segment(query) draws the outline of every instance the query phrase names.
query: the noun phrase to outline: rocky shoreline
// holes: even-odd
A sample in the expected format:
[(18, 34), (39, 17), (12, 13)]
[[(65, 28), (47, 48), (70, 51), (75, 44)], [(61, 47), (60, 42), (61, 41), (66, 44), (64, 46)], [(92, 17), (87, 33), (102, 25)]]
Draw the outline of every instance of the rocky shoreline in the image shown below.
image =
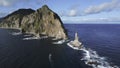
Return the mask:
[(59, 16), (57, 15), (59, 14), (57, 14), (50, 9), (49, 8), (47, 5), (43, 5), (42, 7), (36, 10), (28, 9), (20, 9), (12, 13), (1, 19), (0, 23), (0, 27), (3, 28), (17, 29), (21, 30), (22, 33), (28, 33), (33, 34), (38, 37), (43, 37), (41, 36), (45, 35), (49, 37), (55, 37), (57, 39), (66, 39), (68, 38), (66, 29), (65, 29), (63, 24)]

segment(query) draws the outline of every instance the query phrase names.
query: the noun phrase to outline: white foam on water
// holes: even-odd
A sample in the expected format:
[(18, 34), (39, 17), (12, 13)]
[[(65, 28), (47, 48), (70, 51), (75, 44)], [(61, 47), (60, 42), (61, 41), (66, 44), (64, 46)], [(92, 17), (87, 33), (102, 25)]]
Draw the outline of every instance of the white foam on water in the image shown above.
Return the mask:
[(56, 42), (53, 42), (53, 44), (64, 44), (62, 43), (66, 42), (66, 40), (60, 40)]
[(18, 36), (16, 35), (21, 35), (23, 33), (19, 32), (15, 32), (11, 33), (13, 35)]
[(32, 36), (29, 34), (25, 35), (23, 36), (25, 37)]
[(84, 49), (83, 45), (81, 45), (82, 47), (81, 48), (77, 47), (74, 47), (74, 46), (69, 43), (71, 42), (67, 43), (68, 46), (75, 50), (83, 50)]
[(48, 57), (49, 59), (50, 65), (51, 63), (51, 68), (54, 68), (54, 64), (52, 58), (52, 54), (50, 53)]
[(77, 47), (72, 47), (74, 46), (69, 43), (66, 44), (73, 49), (77, 50), (81, 50)]
[(85, 53), (86, 51), (84, 59), (90, 59), (91, 55), (90, 57), (90, 52), (84, 49), (83, 50)]
[(23, 38), (23, 40), (28, 40), (39, 39), (38, 37), (33, 37), (35, 36), (31, 37)]
[(83, 53), (83, 58), (80, 60), (83, 60), (85, 63), (86, 64), (93, 67), (94, 68), (119, 68), (119, 67), (115, 65), (111, 65), (108, 61), (107, 62), (105, 57), (101, 57), (96, 53), (98, 52), (91, 50), (93, 49), (87, 49), (84, 47), (80, 48), (76, 47), (72, 47), (74, 46), (69, 43), (66, 44), (73, 49), (77, 50), (81, 50), (85, 53)]
[(116, 66), (115, 65), (113, 66), (111, 66), (109, 62), (107, 62), (105, 57), (101, 57), (96, 53), (97, 52), (90, 49), (83, 49), (84, 53), (85, 51), (84, 56), (81, 60), (85, 61), (85, 65), (86, 64), (93, 67), (94, 68), (120, 68)]
[(49, 37), (47, 36), (39, 37), (33, 36), (31, 37), (27, 37), (22, 39), (25, 40), (31, 40), (40, 39), (44, 39)]
[(51, 57), (52, 55), (53, 54), (49, 54), (49, 57), (48, 57), (51, 64), (52, 61)]

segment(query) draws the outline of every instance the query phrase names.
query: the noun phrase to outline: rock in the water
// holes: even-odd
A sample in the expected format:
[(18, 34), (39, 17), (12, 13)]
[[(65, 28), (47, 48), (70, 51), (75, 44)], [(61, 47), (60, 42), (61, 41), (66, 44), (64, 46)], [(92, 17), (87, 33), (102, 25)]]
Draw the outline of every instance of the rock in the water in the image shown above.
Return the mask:
[(81, 48), (82, 47), (82, 43), (78, 41), (80, 40), (79, 39), (77, 33), (75, 33), (75, 37), (74, 41), (72, 41), (69, 43), (75, 47), (80, 47)]
[(6, 27), (10, 28), (8, 27), (15, 28), (21, 28), (23, 33), (30, 33), (35, 35), (36, 36), (40, 37), (44, 35), (48, 36), (49, 37), (55, 37), (57, 39), (67, 39), (67, 34), (66, 29), (65, 29), (61, 20), (59, 16), (54, 12), (50, 9), (49, 8), (47, 5), (43, 5), (45, 6), (41, 6), (43, 7), (36, 10), (37, 11), (32, 10), (28, 9), (30, 10), (26, 10), (31, 13), (26, 13), (25, 11), (21, 11), (24, 9), (16, 11), (13, 13), (5, 17), (5, 19), (1, 21), (0, 26), (2, 27)]

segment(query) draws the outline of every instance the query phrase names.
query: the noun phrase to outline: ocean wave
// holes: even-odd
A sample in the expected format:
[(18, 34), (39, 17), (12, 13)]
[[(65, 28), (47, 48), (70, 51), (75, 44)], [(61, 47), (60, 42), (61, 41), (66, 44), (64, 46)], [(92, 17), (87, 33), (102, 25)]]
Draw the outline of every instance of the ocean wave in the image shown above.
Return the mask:
[(75, 47), (69, 43), (66, 44), (73, 49), (78, 50), (82, 50), (80, 48), (76, 47)]
[(25, 37), (33, 36), (30, 34), (26, 34), (26, 35), (23, 36)]
[(30, 40), (41, 39), (48, 38), (48, 36), (39, 37), (33, 36), (31, 37), (27, 37), (22, 39), (25, 40)]
[(53, 55), (51, 54), (49, 54), (49, 58), (48, 56), (50, 62), (52, 62), (51, 56)]
[(68, 41), (69, 40), (60, 40), (58, 41), (52, 43), (54, 44), (62, 44)]
[(13, 35), (18, 36), (16, 35), (21, 35), (23, 33), (21, 32), (15, 32), (11, 33)]
[(80, 48), (76, 47), (72, 47), (74, 46), (69, 43), (66, 44), (73, 49), (78, 50), (82, 50), (83, 52), (83, 58), (81, 60), (85, 62), (85, 64), (93, 67), (94, 68), (119, 68), (119, 67), (113, 64), (111, 64), (107, 61), (105, 57), (101, 57), (96, 53), (98, 52), (91, 50), (93, 49), (88, 49), (84, 47)]
[(52, 68), (54, 68), (54, 64), (52, 58), (52, 54), (50, 53), (48, 57), (51, 67)]
[(26, 37), (28, 38), (23, 38), (23, 40), (29, 40), (40, 39), (37, 37)]

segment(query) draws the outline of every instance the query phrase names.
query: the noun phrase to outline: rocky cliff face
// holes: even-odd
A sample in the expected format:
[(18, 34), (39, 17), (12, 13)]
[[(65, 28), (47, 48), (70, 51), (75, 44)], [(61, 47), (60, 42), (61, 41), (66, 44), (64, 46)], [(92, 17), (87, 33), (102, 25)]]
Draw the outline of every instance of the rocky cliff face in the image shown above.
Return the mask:
[(2, 18), (0, 25), (1, 27), (5, 27), (8, 28), (6, 27), (13, 28), (20, 28), (21, 26), (21, 22), (24, 16), (28, 15), (36, 11), (33, 10), (31, 9), (20, 9), (10, 14), (5, 17)]
[(58, 39), (66, 39), (67, 37), (67, 33), (59, 16), (54, 12), (50, 9), (49, 9), (47, 5), (43, 5), (45, 6), (42, 6), (42, 8), (40, 8), (35, 11), (31, 9), (27, 9), (25, 10), (21, 9), (11, 14), (6, 17), (1, 21), (0, 26), (5, 27), (17, 28), (21, 28), (23, 33), (31, 33), (35, 35), (35, 36), (42, 37), (40, 36), (45, 35), (50, 37), (54, 37)]

